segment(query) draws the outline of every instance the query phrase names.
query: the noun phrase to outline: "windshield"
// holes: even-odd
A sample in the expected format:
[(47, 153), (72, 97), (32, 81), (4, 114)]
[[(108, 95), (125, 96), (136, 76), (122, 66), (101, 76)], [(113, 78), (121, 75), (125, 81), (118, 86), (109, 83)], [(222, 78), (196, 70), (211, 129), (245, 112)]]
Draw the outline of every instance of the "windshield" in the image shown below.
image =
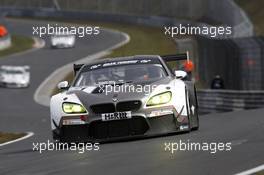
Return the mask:
[(3, 70), (0, 70), (1, 73), (8, 74), (23, 74), (24, 72), (20, 70), (7, 70), (1, 69)]
[(53, 35), (52, 38), (67, 38), (74, 37), (74, 35), (70, 34), (60, 34), (58, 35)]
[(166, 75), (162, 66), (163, 65), (157, 64), (144, 64), (140, 65), (136, 64), (134, 65), (114, 66), (103, 68), (92, 70), (88, 70), (90, 71), (80, 73), (73, 86), (77, 87), (82, 86), (96, 86), (102, 84), (112, 84), (117, 83), (134, 82), (151, 81), (155, 81), (164, 78)]

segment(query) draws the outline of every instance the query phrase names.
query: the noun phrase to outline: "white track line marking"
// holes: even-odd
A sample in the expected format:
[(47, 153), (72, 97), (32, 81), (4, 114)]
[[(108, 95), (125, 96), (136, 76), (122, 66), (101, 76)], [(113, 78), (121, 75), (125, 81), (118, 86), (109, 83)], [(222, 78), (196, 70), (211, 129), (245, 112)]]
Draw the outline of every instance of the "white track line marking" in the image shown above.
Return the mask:
[(13, 143), (24, 140), (34, 135), (34, 133), (32, 132), (27, 132), (27, 135), (24, 136), (20, 138), (10, 141), (0, 144), (0, 147), (3, 146)]
[(247, 142), (249, 140), (245, 139), (240, 139), (242, 140), (235, 140), (231, 141), (233, 147), (234, 146), (240, 145)]
[(261, 165), (252, 169), (247, 170), (240, 173), (234, 175), (248, 175), (259, 172), (260, 171), (264, 170), (264, 164), (262, 165)]

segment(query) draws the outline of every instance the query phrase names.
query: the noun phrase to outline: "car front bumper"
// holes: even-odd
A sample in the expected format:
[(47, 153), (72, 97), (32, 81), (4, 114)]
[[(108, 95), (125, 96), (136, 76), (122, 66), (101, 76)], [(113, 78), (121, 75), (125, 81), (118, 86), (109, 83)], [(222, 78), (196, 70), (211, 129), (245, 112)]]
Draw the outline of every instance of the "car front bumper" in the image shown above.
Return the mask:
[(24, 88), (29, 86), (29, 83), (14, 83), (4, 82), (0, 82), (0, 87), (15, 88)]
[[(53, 130), (53, 134), (57, 136), (61, 141), (66, 142), (88, 142), (93, 141), (100, 142), (142, 137), (146, 137), (166, 134), (178, 132), (189, 131), (188, 118), (189, 117), (181, 115), (175, 110), (173, 106), (168, 106), (164, 107), (146, 109), (132, 113), (132, 117), (129, 119), (116, 120), (106, 121), (102, 121), (101, 117), (100, 115), (90, 116), (66, 116), (62, 117), (59, 126), (57, 126), (57, 129)], [(74, 124), (65, 124), (66, 119), (68, 121), (73, 120), (78, 122)]]
[(57, 49), (62, 48), (60, 49), (66, 48), (70, 48), (74, 47), (74, 44), (52, 44), (51, 47), (54, 48), (59, 48)]

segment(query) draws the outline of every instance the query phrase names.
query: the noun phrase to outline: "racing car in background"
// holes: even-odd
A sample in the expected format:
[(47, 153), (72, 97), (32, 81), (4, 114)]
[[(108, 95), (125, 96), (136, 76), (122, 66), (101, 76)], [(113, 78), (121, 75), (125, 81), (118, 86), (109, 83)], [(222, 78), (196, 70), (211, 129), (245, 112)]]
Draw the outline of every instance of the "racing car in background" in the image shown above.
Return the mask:
[(54, 48), (71, 48), (75, 46), (76, 36), (72, 34), (68, 33), (63, 33), (59, 34), (56, 34), (51, 36), (51, 47)]
[(30, 73), (29, 71), (30, 67), (28, 66), (10, 66), (4, 65), (0, 67), (0, 85), (1, 87), (20, 88), (24, 88), (29, 86), (30, 84)]
[[(198, 107), (195, 86), (193, 82), (187, 79), (187, 72), (180, 70), (172, 71), (168, 66), (168, 61), (186, 60), (186, 54), (181, 54), (170, 56), (146, 55), (125, 57), (110, 59), (105, 59), (88, 64), (74, 65), (74, 71), (76, 75), (71, 86), (65, 81), (58, 84), (58, 88), (64, 91), (51, 97), (50, 105), (51, 127), (54, 140), (65, 142), (106, 141), (127, 138), (151, 136), (156, 135), (195, 130), (199, 129)], [(142, 90), (135, 91), (137, 87), (142, 87)]]

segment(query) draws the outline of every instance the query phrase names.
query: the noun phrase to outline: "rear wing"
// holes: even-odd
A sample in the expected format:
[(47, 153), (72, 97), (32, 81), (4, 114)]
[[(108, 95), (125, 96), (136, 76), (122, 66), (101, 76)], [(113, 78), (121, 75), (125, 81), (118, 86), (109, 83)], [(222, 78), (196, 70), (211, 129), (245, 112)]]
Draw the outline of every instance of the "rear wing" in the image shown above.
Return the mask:
[(161, 56), (161, 57), (166, 63), (178, 61), (184, 61), (182, 65), (182, 67), (184, 70), (184, 71), (188, 72), (192, 72), (194, 68), (194, 64), (193, 63), (190, 59), (189, 56), (189, 52), (187, 51), (186, 53), (173, 55), (169, 55)]
[(76, 75), (79, 70), (81, 69), (84, 64), (74, 64), (73, 67), (74, 71), (74, 75)]
[[(188, 51), (185, 53), (172, 55), (168, 55), (160, 56), (165, 62), (180, 61), (182, 61), (187, 60), (185, 61), (190, 62), (189, 57), (189, 52)], [(83, 64), (74, 64), (73, 67), (75, 76), (77, 74), (80, 69), (85, 65)]]
[(166, 55), (160, 57), (166, 62), (177, 61), (179, 61), (185, 60), (189, 61), (189, 52), (187, 51), (186, 53), (171, 55)]

